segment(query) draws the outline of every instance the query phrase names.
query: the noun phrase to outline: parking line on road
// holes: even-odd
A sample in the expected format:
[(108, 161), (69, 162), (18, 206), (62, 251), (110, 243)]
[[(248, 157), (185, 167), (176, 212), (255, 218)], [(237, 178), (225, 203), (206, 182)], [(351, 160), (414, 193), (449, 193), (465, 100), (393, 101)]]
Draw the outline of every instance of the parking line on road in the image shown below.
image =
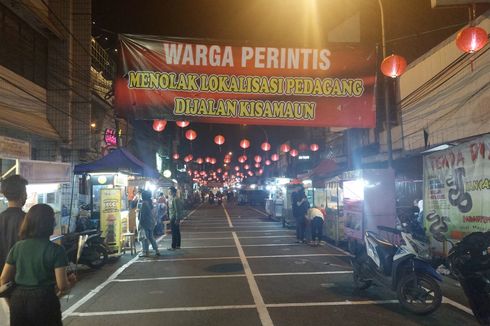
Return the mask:
[(247, 258), (252, 259), (272, 258), (295, 257), (303, 257), (322, 256), (332, 256), (343, 257), (347, 255), (341, 254), (294, 254), (292, 255), (278, 255), (258, 256), (247, 256)]
[(454, 307), (467, 313), (471, 315), (474, 315), (471, 309), (470, 308), (463, 305), (450, 299), (446, 297), (443, 297), (443, 303), (446, 303)]
[(257, 284), (253, 275), (242, 247), (238, 238), (236, 232), (232, 232), (239, 253), (240, 259), (242, 263), (245, 273), (258, 313), (263, 326), (273, 326), (273, 322), (265, 305), (264, 301)]
[(224, 257), (205, 257), (185, 258), (165, 259), (154, 259), (138, 260), (134, 262), (137, 263), (142, 263), (161, 262), (165, 262), (186, 261), (190, 261), (211, 260), (219, 260), (240, 259), (240, 257), (238, 256), (228, 256)]
[(351, 274), (354, 272), (350, 271), (325, 271), (321, 272), (300, 272), (280, 273), (262, 273), (254, 274), (254, 276), (261, 276), (259, 277), (266, 276), (286, 276), (307, 275), (319, 275), (340, 274)]
[(229, 224), (229, 227), (232, 228), (233, 228), (233, 224), (232, 224), (230, 216), (227, 211), (225, 207), (224, 206), (223, 204), (222, 207), (224, 211)]
[(320, 302), (290, 303), (266, 304), (267, 308), (275, 308), (296, 307), (300, 307), (321, 306), (332, 306), (355, 305), (367, 305), (386, 304), (390, 304), (399, 303), (398, 300), (372, 300), (358, 301), (354, 301), (344, 300), (346, 301), (324, 302)]
[(269, 217), (269, 215), (268, 214), (257, 209), (251, 207), (250, 209), (251, 209), (265, 216)]
[(137, 310), (108, 311), (96, 312), (77, 313), (73, 313), (69, 316), (82, 317), (100, 316), (113, 315), (138, 314), (152, 313), (165, 312), (178, 312), (182, 311), (186, 312), (193, 311), (221, 310), (232, 309), (254, 309), (257, 307), (254, 305), (231, 305), (229, 306), (218, 306), (196, 307), (186, 307), (164, 308), (145, 309)]
[(169, 280), (190, 279), (198, 279), (219, 278), (241, 277), (243, 277), (247, 276), (244, 274), (226, 274), (222, 275), (206, 275), (186, 276), (164, 277), (149, 278), (129, 279), (115, 279), (111, 281), (114, 282), (122, 282), (120, 283), (129, 282), (139, 282), (150, 281)]

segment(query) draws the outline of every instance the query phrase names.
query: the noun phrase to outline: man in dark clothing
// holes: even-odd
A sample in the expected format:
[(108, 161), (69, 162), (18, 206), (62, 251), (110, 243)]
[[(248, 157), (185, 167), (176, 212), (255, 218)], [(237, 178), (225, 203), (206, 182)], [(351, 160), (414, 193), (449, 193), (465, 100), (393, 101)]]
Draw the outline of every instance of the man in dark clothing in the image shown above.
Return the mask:
[(0, 192), (8, 199), (8, 207), (4, 212), (0, 213), (0, 270), (2, 270), (11, 247), (18, 241), (18, 235), (22, 221), (23, 221), (25, 214), (22, 210), (27, 198), (26, 187), (28, 183), (26, 179), (19, 175), (13, 175), (1, 181)]
[(169, 211), (169, 216), (172, 234), (172, 245), (168, 250), (180, 249), (181, 243), (180, 223), (183, 217), (183, 211), (181, 199), (177, 195), (177, 191), (175, 187), (170, 187), (170, 199), (168, 203)]
[(304, 189), (299, 189), (297, 197), (297, 201), (293, 204), (296, 205), (296, 229), (297, 241), (298, 243), (303, 242), (301, 243), (306, 243), (305, 234), (306, 222), (306, 218), (307, 212), (310, 206), (305, 193)]

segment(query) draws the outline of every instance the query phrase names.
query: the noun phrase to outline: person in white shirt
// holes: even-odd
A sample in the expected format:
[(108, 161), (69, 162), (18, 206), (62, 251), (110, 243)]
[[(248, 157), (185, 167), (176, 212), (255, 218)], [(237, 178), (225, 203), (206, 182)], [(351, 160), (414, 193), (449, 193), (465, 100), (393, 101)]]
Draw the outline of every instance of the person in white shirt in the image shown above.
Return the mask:
[(312, 246), (319, 246), (320, 242), (322, 239), (322, 234), (324, 219), (324, 215), (320, 209), (316, 207), (309, 208), (306, 218), (310, 221), (311, 229), (312, 242), (311, 243)]

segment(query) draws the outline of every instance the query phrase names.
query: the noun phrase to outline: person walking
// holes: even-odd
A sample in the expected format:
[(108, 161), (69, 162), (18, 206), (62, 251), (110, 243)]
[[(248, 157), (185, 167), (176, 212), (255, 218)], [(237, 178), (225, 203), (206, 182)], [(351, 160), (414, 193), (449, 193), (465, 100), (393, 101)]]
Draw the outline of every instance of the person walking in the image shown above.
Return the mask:
[(309, 207), (310, 207), (304, 189), (300, 189), (297, 194), (296, 209), (296, 215), (297, 213), (296, 222), (296, 226), (297, 242), (306, 243), (305, 236), (306, 221), (306, 217)]
[(320, 245), (320, 241), (322, 241), (322, 235), (324, 220), (324, 216), (322, 212), (319, 208), (315, 207), (313, 207), (308, 209), (307, 218), (310, 222), (311, 228), (311, 243), (309, 243), (313, 246), (318, 246)]
[(143, 232), (142, 239), (142, 251), (140, 255), (142, 257), (147, 257), (149, 254), (149, 244), (151, 244), (156, 256), (160, 256), (160, 251), (159, 253), (158, 246), (153, 235), (153, 230), (155, 226), (155, 223), (152, 212), (153, 208), (151, 193), (148, 191), (143, 191), (141, 196), (142, 200), (141, 209), (139, 215), (139, 234)]
[(62, 316), (58, 297), (62, 295), (71, 287), (71, 283), (76, 281), (74, 275), (69, 278), (66, 270), (68, 263), (65, 251), (61, 246), (50, 241), (55, 225), (55, 218), (53, 209), (48, 204), (36, 204), (28, 211), (22, 224), (19, 235), (21, 239), (11, 248), (0, 278), (0, 282), (2, 285), (15, 280), (16, 286), (10, 298), (10, 326), (34, 326), (38, 325), (53, 326), (62, 325)]
[[(28, 183), (26, 179), (19, 175), (13, 175), (1, 181), (0, 192), (8, 199), (8, 207), (4, 212), (0, 213), (0, 272), (2, 271), (9, 251), (18, 240), (18, 236), (21, 224), (24, 219), (25, 213), (22, 209), (27, 199), (26, 187)], [(0, 298), (0, 324), (7, 324), (9, 317), (9, 310), (8, 305), (5, 299)]]
[(174, 187), (170, 187), (170, 196), (168, 204), (169, 208), (169, 216), (171, 228), (172, 236), (172, 242), (171, 246), (168, 250), (180, 249), (181, 245), (181, 240), (180, 225), (183, 213), (182, 203), (181, 199), (177, 195), (177, 189)]

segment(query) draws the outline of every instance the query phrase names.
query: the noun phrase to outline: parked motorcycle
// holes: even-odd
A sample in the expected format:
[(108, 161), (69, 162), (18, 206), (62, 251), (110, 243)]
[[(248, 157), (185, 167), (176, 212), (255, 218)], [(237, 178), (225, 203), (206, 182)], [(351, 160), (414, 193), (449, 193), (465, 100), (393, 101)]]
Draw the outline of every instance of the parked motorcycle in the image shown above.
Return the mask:
[(471, 308), (476, 318), (481, 325), (490, 325), (490, 231), (485, 233), (479, 232), (472, 233), (451, 248), (448, 255), (448, 261), (450, 270), (458, 279), (468, 299)]
[(442, 293), (438, 282), (442, 282), (442, 278), (429, 262), (429, 248), (425, 237), (417, 232), (413, 221), (402, 221), (401, 230), (381, 226), (377, 229), (387, 232), (393, 233), (401, 238), (400, 244), (396, 245), (381, 239), (375, 232), (367, 231), (364, 237), (365, 247), (356, 254), (352, 259), (354, 286), (361, 291), (368, 288), (373, 284), (386, 287), (396, 292), (398, 300), (403, 307), (415, 314), (423, 315), (432, 313), (439, 307), (442, 301)]
[(108, 251), (101, 236), (101, 232), (94, 230), (85, 231), (63, 235), (61, 242), (62, 245), (65, 249), (69, 261), (75, 264), (81, 264), (89, 266), (91, 268), (96, 269), (100, 268), (107, 263), (108, 257)]

